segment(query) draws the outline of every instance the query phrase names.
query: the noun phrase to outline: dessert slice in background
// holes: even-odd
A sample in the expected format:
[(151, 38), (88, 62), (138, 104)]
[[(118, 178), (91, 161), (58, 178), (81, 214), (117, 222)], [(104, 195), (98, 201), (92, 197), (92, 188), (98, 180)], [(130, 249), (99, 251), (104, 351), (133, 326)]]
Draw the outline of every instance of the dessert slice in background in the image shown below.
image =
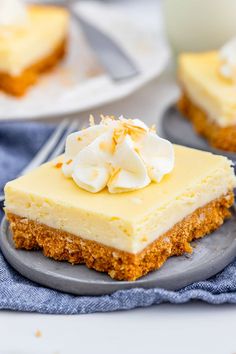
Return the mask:
[(169, 142), (158, 137), (154, 131), (138, 120), (104, 118), (100, 124), (72, 134), (68, 136), (65, 154), (50, 162), (45, 164), (24, 176), (8, 183), (5, 188), (5, 211), (11, 227), (16, 248), (33, 249), (42, 249), (45, 255), (54, 259), (74, 263), (84, 263), (90, 268), (107, 273), (113, 278), (120, 280), (134, 280), (160, 267), (171, 256), (191, 252), (191, 241), (204, 236), (221, 226), (225, 219), (230, 216), (230, 208), (234, 201), (233, 190), (235, 186), (235, 178), (231, 162), (227, 158), (180, 146), (174, 146)]
[(182, 91), (182, 95), (178, 103), (178, 108), (192, 123), (197, 133), (205, 137), (213, 147), (229, 151), (236, 151), (236, 57), (236, 46), (231, 42), (221, 49), (221, 51), (217, 51), (202, 53), (185, 53), (180, 55), (178, 67), (178, 76)]
[(0, 8), (0, 89), (11, 95), (18, 96), (24, 95), (28, 88), (36, 82), (41, 73), (49, 70), (55, 66), (65, 55), (68, 32), (69, 15), (67, 10), (61, 7), (55, 6), (31, 5), (27, 5), (19, 0), (4, 0)]

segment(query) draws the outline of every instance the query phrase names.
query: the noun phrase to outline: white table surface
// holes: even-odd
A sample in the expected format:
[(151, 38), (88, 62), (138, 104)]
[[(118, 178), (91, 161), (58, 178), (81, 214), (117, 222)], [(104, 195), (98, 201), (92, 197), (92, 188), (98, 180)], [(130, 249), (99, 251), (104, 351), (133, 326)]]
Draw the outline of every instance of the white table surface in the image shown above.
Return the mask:
[[(71, 354), (76, 353), (87, 354), (137, 354), (141, 353), (178, 354), (236, 354), (236, 306), (232, 305), (213, 306), (199, 302), (189, 303), (190, 304), (178, 305), (164, 304), (144, 309), (136, 309), (131, 311), (113, 312), (113, 313), (65, 316), (59, 315), (46, 315), (0, 311), (0, 354)], [(165, 105), (176, 97), (176, 88), (171, 74), (167, 72), (161, 77), (152, 82), (147, 86), (121, 102), (117, 102), (108, 106), (93, 111), (94, 115), (101, 113), (123, 114), (130, 117), (139, 117), (151, 123), (155, 123)], [(38, 338), (35, 334), (38, 330), (42, 333)], [(88, 115), (84, 112), (83, 117)]]
[[(236, 307), (232, 305), (213, 306), (200, 303), (173, 305), (165, 304), (143, 309), (139, 309), (102, 314), (78, 315), (71, 316), (28, 314), (9, 312), (0, 312), (0, 354), (7, 354), (96, 354), (153, 354), (231, 354), (236, 353), (235, 324), (236, 314)], [(35, 334), (39, 329), (42, 335), (37, 338)]]

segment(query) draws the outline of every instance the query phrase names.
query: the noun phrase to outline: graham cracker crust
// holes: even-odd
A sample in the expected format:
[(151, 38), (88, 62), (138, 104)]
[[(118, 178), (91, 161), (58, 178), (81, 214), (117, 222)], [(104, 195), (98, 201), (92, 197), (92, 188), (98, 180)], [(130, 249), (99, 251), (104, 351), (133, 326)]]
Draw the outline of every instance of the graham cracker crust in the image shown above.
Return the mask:
[(4, 72), (0, 72), (0, 90), (17, 97), (23, 96), (26, 92), (29, 87), (37, 82), (39, 75), (50, 70), (57, 65), (58, 62), (65, 56), (67, 45), (67, 41), (65, 38), (55, 49), (50, 55), (42, 59), (33, 65), (24, 70), (20, 75), (16, 76), (12, 76)]
[(98, 271), (105, 272), (115, 279), (132, 281), (156, 269), (160, 268), (169, 257), (176, 255), (181, 255), (186, 252), (191, 253), (192, 249), (190, 242), (196, 239), (201, 238), (218, 228), (231, 214), (229, 209), (235, 199), (231, 190), (228, 194), (212, 201), (206, 205), (198, 209), (181, 221), (138, 254), (132, 254), (100, 244), (94, 241), (90, 241), (66, 232), (58, 230), (25, 218), (7, 212), (7, 218), (10, 223), (14, 241), (16, 248), (21, 248), (29, 250), (36, 249), (42, 249), (45, 256), (61, 261), (67, 261), (73, 264), (81, 263), (85, 263), (88, 268), (92, 268)]
[(209, 142), (212, 146), (226, 151), (230, 151), (235, 152), (236, 150), (236, 125), (226, 127), (222, 127), (218, 125), (214, 122), (209, 119), (207, 115), (202, 109), (195, 105), (187, 95), (184, 92), (182, 96), (178, 101), (177, 106), (180, 111), (185, 117), (191, 121), (194, 127), (196, 132), (200, 135), (204, 136)]

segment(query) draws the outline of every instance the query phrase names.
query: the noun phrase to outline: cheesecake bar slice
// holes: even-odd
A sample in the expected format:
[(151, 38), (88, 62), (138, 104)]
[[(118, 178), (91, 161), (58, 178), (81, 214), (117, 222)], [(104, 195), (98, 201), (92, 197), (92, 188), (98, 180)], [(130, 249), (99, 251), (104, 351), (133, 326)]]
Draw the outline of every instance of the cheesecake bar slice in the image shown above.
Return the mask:
[(217, 148), (228, 151), (236, 151), (236, 92), (235, 85), (231, 80), (226, 78), (221, 74), (222, 62), (220, 55), (218, 51), (203, 53), (188, 53), (180, 55), (178, 69), (178, 76), (182, 91), (182, 95), (178, 103), (178, 108), (192, 123), (197, 133), (205, 137), (211, 145)]
[(235, 178), (231, 162), (227, 158), (180, 146), (174, 146), (175, 158), (175, 165), (172, 172), (165, 175), (159, 183), (150, 183), (145, 187), (134, 191), (121, 193), (109, 193), (107, 187), (97, 193), (91, 193), (77, 186), (72, 179), (66, 177), (60, 169), (65, 157), (61, 156), (55, 160), (45, 164), (26, 175), (15, 180), (8, 182), (5, 187), (5, 212), (10, 223), (14, 241), (16, 247), (29, 250), (38, 249), (43, 250), (44, 255), (60, 261), (68, 261), (73, 264), (84, 263), (90, 268), (107, 273), (113, 278), (120, 280), (134, 280), (160, 267), (171, 256), (193, 251), (190, 244), (192, 240), (203, 237), (221, 226), (225, 219), (230, 216), (230, 208), (234, 202), (233, 189), (235, 185)]
[(13, 24), (5, 26), (0, 26), (0, 89), (14, 96), (21, 96), (25, 94), (28, 88), (36, 82), (41, 73), (47, 71), (56, 65), (65, 55), (68, 32), (69, 15), (67, 10), (58, 6), (27, 5), (27, 16), (24, 24)]

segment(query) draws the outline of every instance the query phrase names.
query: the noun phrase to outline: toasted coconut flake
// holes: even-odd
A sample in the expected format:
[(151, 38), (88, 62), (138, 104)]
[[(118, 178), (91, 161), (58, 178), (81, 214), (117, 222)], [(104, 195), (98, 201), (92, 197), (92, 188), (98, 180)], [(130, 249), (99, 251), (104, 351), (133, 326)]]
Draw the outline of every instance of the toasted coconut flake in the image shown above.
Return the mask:
[(156, 133), (156, 125), (154, 124), (150, 127), (149, 131), (152, 132)]
[(66, 161), (66, 164), (69, 165), (72, 161), (72, 159), (68, 159), (70, 160)]
[(53, 166), (56, 168), (61, 168), (63, 164), (62, 162), (58, 162)]
[(114, 141), (116, 145), (121, 143), (125, 137), (128, 133), (128, 129), (122, 125), (119, 127), (114, 129), (113, 138)]
[(90, 113), (89, 120), (90, 126), (94, 126), (95, 124), (94, 116), (91, 114)]
[(113, 154), (115, 150), (115, 145), (113, 139), (111, 143), (110, 142), (102, 141), (99, 145), (100, 149), (105, 152)]
[(105, 116), (102, 114), (100, 114), (101, 121), (102, 123), (106, 120), (106, 116)]
[(134, 141), (136, 141), (140, 139), (140, 138), (146, 134), (147, 134), (147, 131), (142, 127), (137, 126), (128, 124), (126, 123), (123, 124), (126, 129), (127, 129), (128, 133)]
[(121, 170), (121, 168), (116, 168), (114, 169), (113, 167), (112, 171), (113, 170), (111, 173), (111, 175), (109, 179), (107, 184), (108, 186), (113, 182), (120, 172)]
[(100, 116), (101, 120), (101, 123), (104, 124), (109, 124), (111, 121), (116, 119), (114, 115), (105, 115), (101, 114)]

